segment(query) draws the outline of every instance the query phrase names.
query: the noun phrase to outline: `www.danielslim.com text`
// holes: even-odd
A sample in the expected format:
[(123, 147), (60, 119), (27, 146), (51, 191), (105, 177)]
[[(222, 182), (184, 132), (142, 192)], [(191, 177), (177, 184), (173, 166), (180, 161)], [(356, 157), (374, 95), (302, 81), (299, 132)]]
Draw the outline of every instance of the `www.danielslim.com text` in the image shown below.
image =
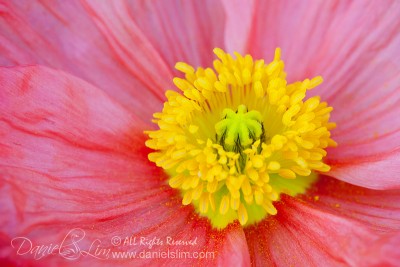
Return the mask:
[(112, 259), (159, 259), (157, 258), (165, 259), (167, 258), (170, 259), (214, 259), (214, 252), (190, 252), (177, 250), (157, 251), (148, 251), (144, 250), (140, 252), (132, 251), (125, 251), (121, 252), (115, 251), (111, 252)]

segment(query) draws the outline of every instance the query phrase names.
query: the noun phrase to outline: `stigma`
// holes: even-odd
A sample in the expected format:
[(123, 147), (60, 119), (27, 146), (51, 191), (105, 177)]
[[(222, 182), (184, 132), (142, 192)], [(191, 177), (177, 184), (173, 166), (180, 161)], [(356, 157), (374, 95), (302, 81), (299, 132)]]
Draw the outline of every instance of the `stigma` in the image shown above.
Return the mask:
[(154, 121), (160, 129), (146, 132), (150, 138), (145, 144), (154, 150), (149, 156), (149, 160), (155, 163), (169, 175), (168, 185), (181, 191), (183, 205), (192, 205), (199, 214), (209, 219), (213, 227), (220, 229), (237, 220), (244, 226), (254, 224), (268, 216), (278, 214), (273, 202), (279, 201), (280, 194), (289, 194), (293, 196), (303, 193), (317, 178), (319, 172), (327, 172), (331, 168), (322, 161), (327, 153), (325, 148), (337, 145), (330, 137), (330, 130), (335, 127), (335, 123), (329, 122), (331, 108), (316, 95), (305, 100), (307, 92), (323, 82), (320, 76), (302, 81), (287, 84), (284, 64), (280, 57), (280, 48), (276, 49), (273, 61), (266, 65), (263, 60), (255, 60), (249, 55), (243, 56), (235, 52), (235, 58), (217, 47), (214, 52), (218, 58), (213, 63), (213, 68), (195, 68), (181, 61), (174, 66), (185, 75), (172, 81), (181, 92), (166, 91), (167, 100), (162, 111), (154, 114)]

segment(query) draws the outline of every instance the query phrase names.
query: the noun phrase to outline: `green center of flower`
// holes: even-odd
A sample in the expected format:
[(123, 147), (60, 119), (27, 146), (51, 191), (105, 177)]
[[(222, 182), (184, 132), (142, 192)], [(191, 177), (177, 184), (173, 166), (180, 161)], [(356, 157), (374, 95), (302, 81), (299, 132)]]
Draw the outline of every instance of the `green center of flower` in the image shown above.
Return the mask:
[(217, 140), (223, 147), (227, 151), (232, 151), (240, 153), (247, 148), (257, 140), (259, 140), (263, 132), (262, 117), (259, 112), (254, 110), (247, 112), (247, 109), (245, 105), (240, 105), (236, 112), (228, 108), (223, 111), (224, 118), (215, 125), (215, 128), (217, 136)]
[(224, 228), (237, 219), (244, 226), (256, 223), (266, 217), (277, 213), (274, 204), (283, 193), (294, 196), (304, 192), (317, 178), (316, 172), (327, 172), (331, 168), (322, 161), (326, 154), (325, 148), (337, 145), (330, 137), (330, 130), (336, 126), (329, 121), (331, 108), (317, 96), (305, 100), (306, 92), (322, 83), (322, 78), (318, 77), (291, 84), (287, 84), (283, 61), (280, 58), (280, 49), (276, 50), (274, 60), (267, 66), (262, 59), (254, 61), (250, 55), (242, 56), (235, 52), (236, 59), (219, 49), (214, 49), (215, 54), (220, 58), (214, 61), (214, 70), (210, 68), (200, 68), (196, 70), (190, 65), (180, 62), (176, 64), (176, 68), (184, 73), (184, 78), (174, 78), (174, 83), (183, 92), (167, 91), (166, 95), (168, 99), (161, 113), (154, 113), (154, 122), (158, 124), (159, 130), (146, 132), (150, 138), (145, 144), (156, 151), (149, 154), (149, 159), (164, 169), (169, 176), (168, 184), (181, 192), (183, 205), (193, 205), (199, 214), (208, 218), (214, 228)]
[(264, 130), (262, 122), (261, 123), (262, 117), (258, 111), (254, 110), (248, 112), (246, 105), (239, 105), (239, 106), (236, 112), (228, 108), (224, 109), (223, 114), (223, 119), (215, 125), (216, 137), (218, 143), (223, 147), (225, 151), (229, 151), (237, 153), (240, 155), (239, 160), (239, 164), (240, 172), (242, 172), (245, 166), (246, 161), (246, 157), (243, 150), (247, 149), (258, 140), (260, 140), (264, 134)]

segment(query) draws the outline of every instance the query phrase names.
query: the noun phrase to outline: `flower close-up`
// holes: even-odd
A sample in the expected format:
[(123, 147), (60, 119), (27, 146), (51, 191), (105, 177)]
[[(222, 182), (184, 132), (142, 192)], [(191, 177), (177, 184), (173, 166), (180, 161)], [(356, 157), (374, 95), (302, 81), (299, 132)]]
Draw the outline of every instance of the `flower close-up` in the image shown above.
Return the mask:
[(400, 1), (354, 1), (180, 0), (101, 0), (41, 1), (14, 0), (0, 3), (0, 266), (399, 266), (400, 259)]

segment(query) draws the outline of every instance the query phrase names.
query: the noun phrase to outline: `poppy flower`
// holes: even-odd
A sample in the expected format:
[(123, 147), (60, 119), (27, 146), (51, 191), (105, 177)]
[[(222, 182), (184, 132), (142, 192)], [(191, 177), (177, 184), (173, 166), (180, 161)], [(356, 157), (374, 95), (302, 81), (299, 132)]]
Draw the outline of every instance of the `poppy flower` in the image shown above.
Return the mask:
[(141, 265), (298, 266), (394, 266), (400, 261), (400, 181), (399, 177), (400, 97), (400, 6), (399, 2), (329, 1), (83, 1), (17, 1), (1, 3), (0, 28), (0, 143), (1, 147), (0, 190), (0, 258), (4, 266), (54, 266), (89, 265), (110, 266)]

